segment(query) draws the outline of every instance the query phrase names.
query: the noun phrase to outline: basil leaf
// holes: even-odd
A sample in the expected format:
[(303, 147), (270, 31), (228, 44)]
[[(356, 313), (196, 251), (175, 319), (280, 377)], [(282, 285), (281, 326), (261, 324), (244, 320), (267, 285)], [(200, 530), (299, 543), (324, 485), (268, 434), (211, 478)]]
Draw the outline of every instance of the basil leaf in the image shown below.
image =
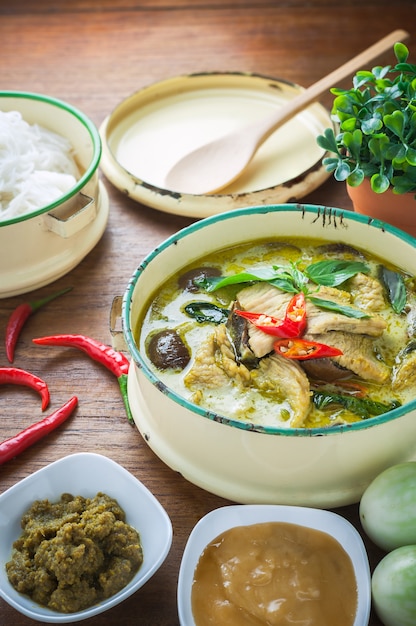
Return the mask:
[(286, 292), (293, 293), (298, 293), (299, 289), (295, 286), (292, 277), (290, 276), (281, 275), (281, 276), (273, 280), (269, 280), (270, 284)]
[(260, 268), (252, 272), (244, 272), (228, 276), (212, 277), (205, 277), (201, 279), (196, 279), (194, 282), (199, 286), (209, 292), (212, 292), (226, 286), (236, 284), (259, 281), (265, 282), (274, 280), (278, 276), (277, 272), (269, 268)]
[(312, 303), (321, 308), (337, 312), (348, 317), (358, 319), (363, 318), (367, 318), (372, 317), (360, 309), (357, 309), (328, 300), (311, 296), (308, 296), (308, 298)]
[(398, 401), (393, 401), (388, 404), (378, 402), (364, 398), (359, 398), (352, 396), (346, 396), (339, 394), (335, 394), (323, 392), (313, 392), (312, 399), (315, 406), (319, 409), (324, 409), (333, 404), (338, 404), (364, 419), (383, 414), (401, 405)]
[(208, 322), (216, 324), (225, 323), (228, 319), (230, 311), (227, 309), (222, 308), (212, 303), (204, 301), (196, 301), (187, 304), (184, 308), (184, 310), (189, 316), (194, 318), (199, 323), (203, 323)]
[(388, 299), (394, 311), (398, 314), (402, 312), (406, 304), (406, 291), (403, 276), (397, 272), (390, 270), (383, 266), (380, 266), (379, 273), (380, 278), (385, 288)]
[(323, 260), (308, 266), (305, 270), (305, 274), (316, 284), (328, 286), (337, 286), (341, 284), (358, 273), (368, 273), (369, 269), (367, 265), (358, 261), (353, 262), (340, 260)]
[(300, 270), (299, 270), (293, 263), (290, 272), (290, 274), (293, 278), (293, 282), (295, 286), (296, 286), (298, 291), (302, 291), (304, 287), (308, 282), (308, 278), (306, 274)]

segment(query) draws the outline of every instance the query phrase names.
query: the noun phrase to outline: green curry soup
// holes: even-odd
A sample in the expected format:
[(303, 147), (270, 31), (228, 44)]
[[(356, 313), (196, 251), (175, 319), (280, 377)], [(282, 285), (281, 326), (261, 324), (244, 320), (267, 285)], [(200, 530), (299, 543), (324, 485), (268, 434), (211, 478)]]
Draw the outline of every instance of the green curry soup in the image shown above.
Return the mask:
[(368, 419), (414, 399), (416, 388), (416, 298), (414, 277), (364, 251), (339, 243), (305, 239), (261, 241), (251, 245), (240, 245), (213, 253), (193, 263), (171, 277), (158, 289), (135, 330), (136, 341), (149, 368), (170, 388), (191, 402), (225, 417), (270, 427), (322, 427)]

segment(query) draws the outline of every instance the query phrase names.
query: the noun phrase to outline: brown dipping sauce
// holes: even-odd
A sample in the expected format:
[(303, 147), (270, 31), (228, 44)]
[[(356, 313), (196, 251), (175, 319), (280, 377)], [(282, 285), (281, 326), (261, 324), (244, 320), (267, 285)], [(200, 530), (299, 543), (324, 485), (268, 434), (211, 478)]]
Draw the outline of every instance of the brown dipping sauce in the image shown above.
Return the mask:
[(205, 548), (196, 567), (192, 591), (192, 608), (195, 624), (199, 626), (280, 626), (298, 624), (305, 626), (353, 626), (355, 618), (358, 598), (356, 578), (350, 557), (339, 543), (330, 534), (295, 524), (280, 522), (270, 522), (232, 528), (217, 537)]

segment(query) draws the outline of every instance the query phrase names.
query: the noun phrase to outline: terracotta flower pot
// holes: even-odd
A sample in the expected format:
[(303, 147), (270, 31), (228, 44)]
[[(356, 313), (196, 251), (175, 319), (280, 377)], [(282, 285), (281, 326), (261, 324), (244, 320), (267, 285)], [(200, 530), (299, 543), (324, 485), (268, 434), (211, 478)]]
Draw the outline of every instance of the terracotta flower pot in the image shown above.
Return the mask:
[(389, 188), (385, 193), (377, 194), (371, 190), (369, 179), (364, 179), (363, 183), (357, 187), (352, 187), (347, 184), (347, 191), (350, 198), (352, 200), (355, 212), (361, 214), (380, 220), (403, 230), (411, 235), (416, 237), (416, 206), (415, 193), (399, 194), (394, 194)]

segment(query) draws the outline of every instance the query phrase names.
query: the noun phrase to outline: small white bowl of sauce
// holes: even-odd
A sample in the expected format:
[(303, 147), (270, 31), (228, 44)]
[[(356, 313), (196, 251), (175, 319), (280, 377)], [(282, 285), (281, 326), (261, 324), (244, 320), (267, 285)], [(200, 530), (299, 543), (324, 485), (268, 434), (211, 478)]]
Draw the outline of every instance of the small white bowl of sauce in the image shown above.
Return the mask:
[(235, 505), (220, 508), (209, 513), (196, 524), (187, 542), (181, 564), (178, 583), (178, 611), (181, 626), (204, 626), (211, 624), (233, 626), (244, 626), (255, 623), (266, 624), (295, 623), (306, 623), (313, 626), (368, 626), (371, 604), (371, 575), (365, 547), (357, 530), (340, 515), (325, 510), (302, 507), (273, 505)]

